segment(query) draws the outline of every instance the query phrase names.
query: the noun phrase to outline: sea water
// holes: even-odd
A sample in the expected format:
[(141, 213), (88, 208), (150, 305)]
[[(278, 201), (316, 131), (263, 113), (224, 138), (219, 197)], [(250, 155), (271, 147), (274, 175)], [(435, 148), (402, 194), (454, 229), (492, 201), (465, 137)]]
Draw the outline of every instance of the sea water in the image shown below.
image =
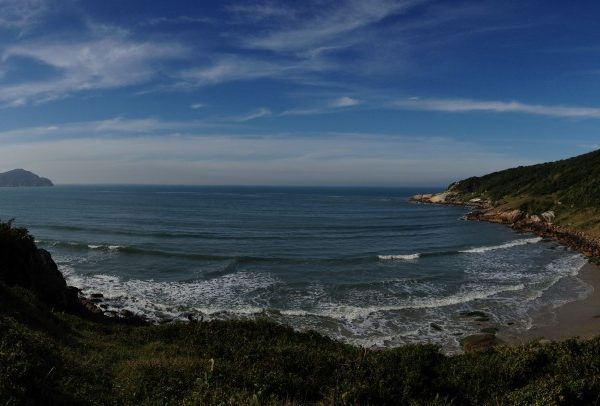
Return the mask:
[[(515, 329), (530, 329), (536, 312), (585, 296), (591, 288), (576, 277), (578, 270), (587, 262), (580, 254), (530, 234), (521, 234), (501, 225), (464, 220), (467, 208), (409, 203), (408, 196), (430, 189), (373, 188), (201, 187), (171, 186), (58, 186), (51, 188), (0, 188), (0, 219), (14, 218), (34, 235), (38, 246), (49, 250), (69, 283), (82, 289), (85, 294), (103, 293), (106, 310), (129, 310), (155, 320), (196, 319), (268, 318), (301, 330), (312, 329), (339, 340), (365, 346), (396, 346), (408, 343), (436, 343), (450, 351), (457, 348), (461, 337), (478, 332), (486, 326), (509, 326)], [(483, 311), (489, 320), (465, 316), (468, 311)]]

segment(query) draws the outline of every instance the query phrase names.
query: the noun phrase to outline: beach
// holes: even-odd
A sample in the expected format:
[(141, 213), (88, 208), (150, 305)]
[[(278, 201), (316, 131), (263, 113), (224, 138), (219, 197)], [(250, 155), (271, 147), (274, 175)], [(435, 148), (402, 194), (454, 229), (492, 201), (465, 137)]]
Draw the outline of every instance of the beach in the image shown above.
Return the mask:
[[(571, 299), (563, 303), (556, 301), (552, 303), (545, 303), (528, 316), (529, 320), (525, 328), (509, 323), (500, 326), (496, 336), (502, 344), (515, 345), (538, 341), (558, 341), (573, 338), (588, 339), (598, 336), (600, 329), (600, 268), (589, 260), (576, 274), (573, 279), (579, 283), (575, 285), (561, 285), (554, 290), (561, 297), (571, 297)], [(518, 209), (502, 208), (495, 208), (491, 202), (480, 199), (467, 200), (455, 192), (447, 191), (435, 194), (416, 195), (410, 198), (413, 202), (438, 205), (455, 205), (473, 208), (465, 217), (469, 220), (502, 224), (518, 231), (534, 233), (546, 241), (554, 240), (567, 249), (578, 252), (585, 257), (598, 257), (600, 250), (600, 244), (597, 238), (593, 236), (576, 229), (553, 224), (554, 212), (545, 212), (544, 216), (530, 215)]]
[(590, 286), (591, 293), (584, 298), (569, 302), (561, 306), (545, 310), (533, 320), (534, 327), (523, 331), (517, 331), (503, 326), (498, 333), (498, 338), (503, 342), (510, 345), (527, 343), (532, 341), (545, 340), (557, 341), (573, 338), (589, 339), (597, 336), (600, 332), (600, 267), (590, 262), (579, 271), (578, 278)]

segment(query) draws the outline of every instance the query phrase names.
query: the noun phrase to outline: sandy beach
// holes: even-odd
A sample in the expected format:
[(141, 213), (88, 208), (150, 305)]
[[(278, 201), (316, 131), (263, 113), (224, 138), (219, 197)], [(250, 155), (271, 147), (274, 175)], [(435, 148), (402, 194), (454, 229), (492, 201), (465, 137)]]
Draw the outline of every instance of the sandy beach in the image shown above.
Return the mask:
[(578, 277), (593, 288), (592, 292), (586, 298), (570, 302), (551, 310), (540, 316), (540, 320), (534, 320), (534, 325), (531, 329), (517, 332), (508, 328), (502, 328), (498, 334), (498, 338), (508, 344), (518, 344), (541, 340), (548, 340), (557, 341), (576, 337), (586, 339), (594, 337), (600, 334), (600, 267), (589, 262), (580, 270)]

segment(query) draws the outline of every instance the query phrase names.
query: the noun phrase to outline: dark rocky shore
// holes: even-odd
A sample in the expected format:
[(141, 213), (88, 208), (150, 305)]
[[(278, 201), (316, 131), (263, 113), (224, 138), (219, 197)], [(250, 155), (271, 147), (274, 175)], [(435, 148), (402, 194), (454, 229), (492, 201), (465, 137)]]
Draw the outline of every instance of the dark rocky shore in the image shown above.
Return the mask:
[[(83, 296), (79, 288), (72, 286), (68, 286), (65, 279), (48, 251), (38, 248), (33, 239), (25, 229), (14, 228), (10, 222), (0, 224), (0, 234), (6, 234), (0, 240), (0, 281), (10, 286), (18, 286), (30, 290), (50, 309), (75, 315), (97, 321), (107, 318), (101, 304), (104, 296), (100, 293), (96, 293), (88, 297)], [(112, 315), (129, 322), (144, 323), (145, 319), (130, 312), (124, 311)]]

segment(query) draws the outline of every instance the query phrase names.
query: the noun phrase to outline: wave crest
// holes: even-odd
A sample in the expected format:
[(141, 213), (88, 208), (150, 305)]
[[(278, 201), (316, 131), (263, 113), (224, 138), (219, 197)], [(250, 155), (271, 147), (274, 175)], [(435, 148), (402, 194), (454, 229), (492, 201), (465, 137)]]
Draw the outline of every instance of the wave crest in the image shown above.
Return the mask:
[(412, 254), (390, 255), (378, 255), (379, 260), (398, 261), (413, 261), (418, 259), (422, 255), (419, 253), (416, 253)]
[(536, 243), (542, 241), (542, 237), (537, 237), (533, 238), (530, 238), (514, 240), (503, 244), (491, 246), (486, 246), (473, 248), (459, 251), (459, 252), (464, 253), (483, 253), (487, 252), (501, 249), (505, 249), (517, 246)]

